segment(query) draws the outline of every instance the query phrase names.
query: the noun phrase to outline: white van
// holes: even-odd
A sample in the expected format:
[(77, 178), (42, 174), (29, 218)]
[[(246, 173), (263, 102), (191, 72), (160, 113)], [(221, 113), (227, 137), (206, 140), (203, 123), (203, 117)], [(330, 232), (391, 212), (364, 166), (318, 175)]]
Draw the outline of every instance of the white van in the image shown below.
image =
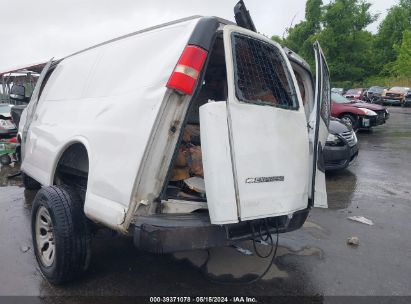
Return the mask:
[(327, 138), (330, 107), (330, 89), (328, 69), (318, 43), (314, 44), (317, 80), (314, 84), (308, 66), (290, 51), (291, 63), (281, 46), (260, 34), (220, 18), (195, 16), (147, 29), (106, 42), (56, 61), (50, 61), (42, 72), (30, 102), (22, 117), (19, 134), (22, 144), (24, 183), (27, 188), (41, 188), (34, 199), (32, 213), (32, 232), (35, 254), (42, 272), (50, 282), (58, 284), (75, 278), (87, 269), (90, 256), (90, 226), (97, 224), (133, 236), (135, 245), (144, 250), (159, 253), (230, 245), (239, 240), (256, 238), (254, 231), (267, 233), (292, 231), (302, 226), (312, 206), (327, 206), (322, 152)]

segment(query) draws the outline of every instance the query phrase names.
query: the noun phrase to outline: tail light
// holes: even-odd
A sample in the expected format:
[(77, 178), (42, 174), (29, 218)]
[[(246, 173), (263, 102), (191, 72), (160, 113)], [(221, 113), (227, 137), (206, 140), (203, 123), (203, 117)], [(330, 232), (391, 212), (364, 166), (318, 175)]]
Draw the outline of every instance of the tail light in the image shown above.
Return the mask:
[(203, 49), (197, 46), (192, 45), (188, 45), (184, 50), (175, 68), (168, 81), (167, 86), (169, 88), (174, 89), (182, 93), (190, 95), (192, 94), (196, 85), (198, 78), (203, 67), (208, 53)]

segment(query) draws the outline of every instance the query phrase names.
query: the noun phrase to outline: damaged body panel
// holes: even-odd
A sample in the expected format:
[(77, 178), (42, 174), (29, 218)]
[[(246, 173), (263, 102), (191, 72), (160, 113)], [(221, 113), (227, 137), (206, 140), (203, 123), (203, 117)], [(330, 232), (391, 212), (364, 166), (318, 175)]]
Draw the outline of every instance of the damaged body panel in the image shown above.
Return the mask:
[[(154, 176), (147, 176), (136, 184), (140, 177), (152, 142), (159, 143), (163, 138), (167, 143), (168, 133), (174, 121), (181, 121), (187, 102), (183, 102), (184, 97), (168, 92), (166, 82), (199, 19), (196, 18), (137, 34), (70, 56), (63, 60), (55, 67), (42, 91), (34, 116), (36, 120), (29, 125), (25, 152), (22, 170), (45, 186), (52, 185), (54, 180), (53, 173), (59, 162), (59, 158), (71, 144), (82, 143), (87, 149), (90, 165), (84, 209), (88, 218), (117, 230), (126, 231), (138, 204), (144, 200), (153, 201), (156, 195), (152, 185), (145, 191), (141, 191), (145, 180), (156, 187), (159, 171), (151, 167), (149, 172), (155, 172)], [(170, 58), (164, 61), (160, 69), (152, 69), (156, 64), (157, 58)], [(115, 138), (124, 140), (115, 145), (107, 145), (107, 138)], [(166, 155), (162, 153), (153, 163), (164, 164)], [(160, 121), (166, 127), (160, 135), (156, 129)], [(167, 49), (156, 47), (168, 40)], [(140, 190), (137, 196), (132, 195), (134, 188)], [(179, 107), (181, 113), (169, 114), (179, 111), (169, 107)], [(136, 68), (131, 68), (134, 57)], [(122, 77), (125, 71), (129, 71), (127, 77)], [(126, 166), (123, 159), (130, 159)], [(61, 113), (72, 113), (62, 117)], [(119, 155), (119, 144), (122, 148)], [(138, 120), (135, 113), (139, 113)]]

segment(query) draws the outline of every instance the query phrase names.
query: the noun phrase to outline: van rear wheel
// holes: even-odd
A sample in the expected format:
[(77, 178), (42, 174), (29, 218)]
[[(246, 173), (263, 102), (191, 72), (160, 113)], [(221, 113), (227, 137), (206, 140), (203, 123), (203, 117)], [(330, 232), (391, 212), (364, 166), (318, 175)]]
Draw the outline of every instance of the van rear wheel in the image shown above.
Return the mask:
[(51, 186), (49, 187), (43, 187), (37, 194), (33, 202), (31, 219), (31, 223), (33, 246), (36, 258), (42, 274), (50, 282), (54, 284), (62, 284), (79, 277), (87, 270), (90, 258), (90, 247), (91, 239), (86, 218), (83, 211), (83, 204), (78, 194), (72, 188), (65, 186)]

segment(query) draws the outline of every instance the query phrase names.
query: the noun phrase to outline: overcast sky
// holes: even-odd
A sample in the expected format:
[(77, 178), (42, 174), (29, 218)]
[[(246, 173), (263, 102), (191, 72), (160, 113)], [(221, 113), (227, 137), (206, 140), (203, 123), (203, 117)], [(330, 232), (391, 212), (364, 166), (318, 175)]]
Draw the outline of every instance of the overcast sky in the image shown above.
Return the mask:
[[(211, 15), (233, 20), (233, 7), (238, 0), (144, 0), (37, 0), (14, 0), (12, 1), (2, 1), (0, 24), (0, 72), (17, 66), (44, 61), (53, 57), (58, 58), (112, 38), (154, 25), (192, 15)], [(304, 18), (305, 0), (245, 0), (258, 31), (270, 37), (274, 34), (282, 36), (286, 28)], [(368, 0), (373, 4), (372, 11), (381, 14), (378, 22), (370, 26), (370, 30), (375, 32), (379, 22), (385, 14), (387, 9), (398, 2), (397, 0)]]

